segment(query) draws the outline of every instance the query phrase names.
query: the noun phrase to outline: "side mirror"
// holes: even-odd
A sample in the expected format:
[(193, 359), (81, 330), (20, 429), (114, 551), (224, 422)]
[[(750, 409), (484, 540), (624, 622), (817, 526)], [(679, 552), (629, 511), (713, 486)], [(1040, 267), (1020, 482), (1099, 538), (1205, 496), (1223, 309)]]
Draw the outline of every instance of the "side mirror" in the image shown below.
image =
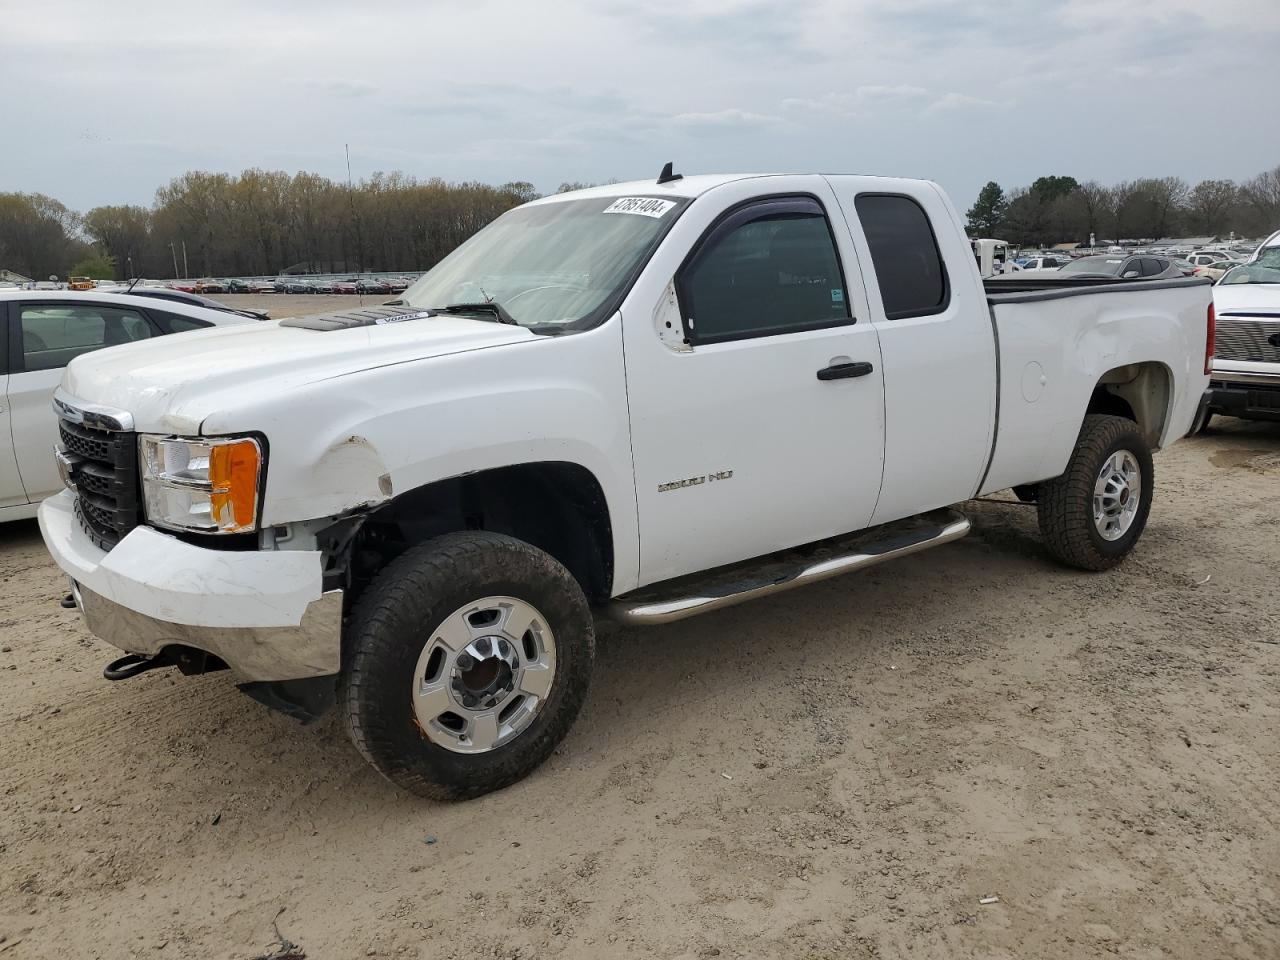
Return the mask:
[(1122, 279), (1131, 279), (1138, 278), (1140, 275), (1139, 271), (1135, 270), (1125, 271), (1122, 275)]

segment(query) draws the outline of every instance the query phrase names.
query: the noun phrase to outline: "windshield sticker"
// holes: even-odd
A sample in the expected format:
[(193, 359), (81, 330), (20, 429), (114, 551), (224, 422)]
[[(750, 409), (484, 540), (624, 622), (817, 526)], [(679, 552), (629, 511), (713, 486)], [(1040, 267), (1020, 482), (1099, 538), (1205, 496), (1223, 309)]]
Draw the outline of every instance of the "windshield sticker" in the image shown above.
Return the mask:
[(603, 213), (610, 214), (622, 213), (627, 214), (635, 214), (655, 218), (660, 218), (677, 205), (675, 201), (655, 198), (635, 197), (623, 197), (614, 201)]
[(1119, 264), (1123, 262), (1122, 260), (1118, 259), (1109, 259), (1105, 262), (1108, 264)]
[(421, 311), (377, 318), (374, 322), (378, 325), (397, 323), (418, 319), (430, 318), (435, 315), (429, 311)]
[(841, 289), (831, 289), (830, 294), (832, 304), (833, 303), (843, 303), (844, 299), (844, 291)]

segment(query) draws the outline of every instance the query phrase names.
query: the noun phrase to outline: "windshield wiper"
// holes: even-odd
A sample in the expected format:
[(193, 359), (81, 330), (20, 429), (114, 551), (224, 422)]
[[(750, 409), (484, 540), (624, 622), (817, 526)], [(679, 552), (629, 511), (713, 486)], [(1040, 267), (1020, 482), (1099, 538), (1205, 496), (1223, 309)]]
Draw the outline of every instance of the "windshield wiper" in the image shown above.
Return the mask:
[(492, 300), (480, 301), (482, 302), (452, 304), (442, 307), (435, 307), (429, 308), (431, 313), (448, 314), (490, 313), (497, 322), (513, 325), (520, 325), (497, 301)]

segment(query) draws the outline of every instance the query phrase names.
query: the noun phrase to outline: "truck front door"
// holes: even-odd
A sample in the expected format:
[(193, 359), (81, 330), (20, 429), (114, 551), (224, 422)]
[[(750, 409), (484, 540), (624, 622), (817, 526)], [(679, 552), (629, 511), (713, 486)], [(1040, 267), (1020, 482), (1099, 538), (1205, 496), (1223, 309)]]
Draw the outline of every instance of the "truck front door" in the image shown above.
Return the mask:
[(643, 585), (862, 528), (870, 521), (880, 489), (884, 436), (883, 383), (876, 331), (866, 320), (859, 272), (844, 225), (828, 216), (835, 200), (821, 177), (777, 178), (774, 195), (692, 205), (669, 239), (683, 262), (655, 258), (646, 274), (652, 286), (670, 280), (651, 316), (642, 309), (624, 314), (627, 374), (640, 536), (640, 581)]

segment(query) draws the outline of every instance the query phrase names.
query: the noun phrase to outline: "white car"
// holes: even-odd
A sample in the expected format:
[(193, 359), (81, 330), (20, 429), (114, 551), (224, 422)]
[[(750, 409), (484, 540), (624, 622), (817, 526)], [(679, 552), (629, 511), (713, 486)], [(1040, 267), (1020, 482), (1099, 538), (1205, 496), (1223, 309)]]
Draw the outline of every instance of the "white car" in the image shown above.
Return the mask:
[(1027, 271), (1052, 271), (1061, 268), (1069, 259), (1065, 257), (1047, 256), (1036, 256), (1027, 259), (1020, 265), (1022, 270)]
[(1196, 267), (1206, 267), (1224, 261), (1243, 262), (1241, 259), (1221, 251), (1209, 251), (1201, 250), (1186, 256), (1186, 260)]
[(183, 342), (152, 342), (71, 362), (58, 392), (68, 489), (40, 505), (41, 531), (93, 633), (126, 653), (107, 668), (109, 680), (178, 664), (186, 674), (230, 667), (246, 694), (302, 717), (337, 703), (360, 752), (391, 780), (422, 795), (462, 798), (499, 788), (532, 771), (563, 738), (583, 702), (594, 662), (593, 609), (633, 625), (660, 625), (954, 541), (970, 524), (950, 506), (1007, 487), (1037, 505), (1047, 551), (1064, 564), (1097, 572), (1120, 563), (1140, 539), (1153, 499), (1152, 452), (1186, 434), (1208, 383), (1211, 286), (1193, 279), (1145, 281), (1052, 275), (1061, 282), (983, 282), (958, 212), (936, 184), (915, 179), (815, 175), (675, 177), (668, 167), (658, 179), (549, 196), (509, 211), (454, 250), (393, 303), (204, 334), (198, 361)]
[(106, 347), (212, 326), (256, 323), (253, 319), (225, 312), (108, 293), (57, 291), (0, 291), (0, 412), (0, 522), (34, 516), (39, 501), (63, 488), (51, 453), (58, 439), (58, 428), (52, 405), (53, 393), (68, 362), (73, 358)]

